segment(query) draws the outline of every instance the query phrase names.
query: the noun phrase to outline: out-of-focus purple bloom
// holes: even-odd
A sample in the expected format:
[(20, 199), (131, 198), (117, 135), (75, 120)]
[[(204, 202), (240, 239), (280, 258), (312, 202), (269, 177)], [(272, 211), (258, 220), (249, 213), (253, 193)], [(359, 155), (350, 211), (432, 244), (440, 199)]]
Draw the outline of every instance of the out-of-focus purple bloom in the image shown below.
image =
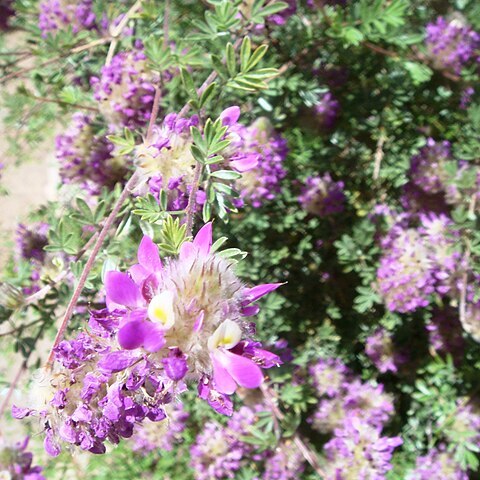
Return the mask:
[(329, 215), (340, 213), (344, 210), (346, 198), (343, 190), (344, 184), (342, 181), (334, 182), (328, 172), (322, 176), (308, 177), (299, 197), (299, 201), (303, 209), (312, 214), (321, 217), (325, 217)]
[(134, 444), (133, 450), (143, 455), (156, 450), (164, 450), (169, 451), (182, 440), (182, 434), (186, 427), (186, 423), (189, 417), (189, 413), (185, 411), (182, 404), (178, 402), (173, 402), (165, 407), (166, 418), (158, 422), (152, 422), (146, 421), (137, 427), (132, 438)]
[(391, 228), (388, 234), (382, 241), (383, 253), (377, 273), (377, 279), (380, 292), (384, 299), (389, 310), (405, 313), (421, 307), (426, 307), (430, 302), (431, 295), (435, 293), (444, 295), (450, 291), (454, 285), (455, 275), (460, 255), (452, 249), (455, 239), (450, 233), (451, 221), (444, 215), (431, 214), (427, 215), (420, 215), (420, 228), (408, 228), (407, 222), (399, 222)]
[(406, 480), (429, 480), (433, 479), (452, 480), (468, 480), (468, 474), (461, 470), (460, 466), (454, 459), (451, 453), (441, 449), (433, 448), (424, 456), (417, 457), (415, 469), (407, 474)]
[(232, 129), (230, 136), (231, 144), (229, 148), (230, 154), (227, 154), (231, 164), (242, 166), (238, 171), (242, 172), (242, 177), (236, 181), (236, 185), (241, 197), (235, 202), (237, 207), (249, 204), (256, 208), (260, 206), (267, 201), (273, 200), (281, 190), (281, 181), (286, 177), (286, 171), (283, 165), (288, 153), (287, 141), (276, 133), (268, 119), (264, 118), (259, 118), (251, 125), (247, 127), (240, 125)]
[(445, 69), (450, 70), (457, 74), (461, 73), (462, 68), (471, 62), (478, 62), (479, 58), (477, 50), (480, 46), (480, 35), (457, 18), (449, 21), (442, 17), (438, 17), (434, 23), (429, 23), (426, 28), (426, 44), (435, 66), (440, 69)]
[(18, 224), (16, 232), (16, 250), (19, 257), (25, 260), (35, 260), (41, 263), (44, 261), (46, 253), (43, 248), (48, 244), (47, 234), (49, 229), (49, 225), (43, 222), (38, 222), (30, 225), (22, 224)]
[(11, 18), (15, 15), (15, 11), (13, 8), (13, 0), (0, 0), (0, 30), (7, 30), (9, 26), (9, 22)]
[(296, 13), (297, 9), (297, 0), (285, 0), (288, 6), (281, 11), (267, 17), (267, 21), (275, 24), (276, 25), (284, 25), (290, 17)]
[(68, 28), (72, 28), (74, 34), (82, 30), (90, 30), (96, 28), (96, 16), (93, 10), (93, 0), (87, 0), (73, 1), (65, 0), (44, 0), (40, 5), (40, 12), (38, 25), (44, 38), (50, 33), (54, 33), (61, 30), (65, 30)]
[(257, 412), (264, 410), (261, 404), (251, 408), (243, 406), (235, 412), (225, 427), (213, 422), (207, 422), (202, 431), (197, 437), (190, 450), (191, 460), (190, 464), (194, 471), (195, 480), (230, 479), (235, 478), (236, 472), (253, 461), (260, 461), (267, 453), (256, 453), (254, 445), (240, 440), (241, 437), (250, 434), (249, 428), (257, 422)]
[(405, 357), (397, 350), (389, 333), (384, 328), (378, 328), (374, 333), (367, 338), (365, 349), (367, 355), (381, 373), (385, 373), (389, 371), (395, 373), (398, 371), (398, 365), (405, 361)]
[(92, 194), (98, 194), (102, 187), (112, 188), (117, 182), (121, 182), (125, 179), (127, 171), (123, 158), (114, 154), (114, 145), (107, 140), (104, 136), (95, 134), (92, 117), (81, 113), (73, 114), (72, 122), (66, 132), (56, 137), (56, 156), (60, 164), (60, 174), (63, 184), (77, 184)]
[(325, 396), (332, 397), (336, 396), (345, 389), (352, 377), (352, 374), (346, 365), (337, 358), (328, 358), (326, 359), (320, 359), (314, 364), (309, 366), (309, 373), (311, 377), (318, 396)]
[(0, 440), (0, 478), (8, 480), (45, 480), (45, 478), (42, 474), (42, 468), (38, 466), (33, 466), (33, 457), (32, 453), (27, 451), (29, 437), (26, 437), (23, 441), (11, 446), (7, 446)]
[(305, 467), (305, 459), (302, 454), (294, 444), (285, 440), (279, 445), (274, 453), (265, 460), (265, 470), (262, 477), (262, 480), (296, 480), (303, 474)]
[(475, 93), (475, 89), (473, 87), (469, 86), (464, 89), (461, 94), (460, 104), (460, 108), (466, 110), (472, 102), (472, 98)]
[(325, 130), (331, 130), (335, 125), (337, 119), (340, 113), (340, 105), (337, 99), (331, 94), (333, 93), (327, 92), (322, 97), (317, 104), (313, 107), (314, 115), (320, 129)]
[(326, 465), (326, 480), (352, 479), (359, 480), (384, 480), (388, 471), (392, 469), (391, 460), (394, 449), (403, 443), (399, 437), (382, 437), (380, 428), (373, 427), (357, 418), (347, 420), (341, 427), (335, 430), (334, 436), (325, 446), (325, 451), (328, 461)]
[(100, 77), (92, 77), (90, 81), (94, 91), (94, 98), (100, 102), (100, 111), (106, 119), (111, 129), (115, 130), (125, 126), (135, 129), (146, 125), (150, 117), (155, 94), (154, 79), (146, 67), (146, 57), (140, 44), (135, 49), (127, 52), (121, 52), (114, 56), (109, 65), (105, 65), (102, 69)]
[(322, 433), (328, 433), (339, 427), (348, 419), (357, 418), (375, 427), (381, 427), (388, 421), (394, 410), (393, 404), (390, 396), (383, 391), (383, 386), (370, 383), (364, 383), (354, 377), (347, 367), (337, 359), (321, 359), (308, 368), (319, 399), (317, 407), (313, 415), (309, 420), (314, 429)]

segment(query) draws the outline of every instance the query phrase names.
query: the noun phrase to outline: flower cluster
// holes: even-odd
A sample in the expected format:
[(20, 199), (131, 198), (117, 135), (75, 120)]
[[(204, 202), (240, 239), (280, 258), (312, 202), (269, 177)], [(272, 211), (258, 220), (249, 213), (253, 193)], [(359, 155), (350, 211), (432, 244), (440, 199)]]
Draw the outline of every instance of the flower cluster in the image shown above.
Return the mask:
[(337, 99), (333, 95), (332, 93), (328, 92), (323, 95), (319, 101), (313, 108), (315, 118), (318, 125), (321, 130), (330, 130), (334, 127), (338, 117), (340, 113), (340, 105)]
[(328, 172), (322, 176), (308, 177), (299, 197), (299, 201), (303, 209), (312, 214), (321, 217), (325, 217), (334, 214), (341, 213), (344, 209), (346, 197), (343, 191), (344, 185), (342, 181), (334, 182)]
[(236, 478), (238, 471), (244, 467), (255, 465), (255, 469), (263, 472), (261, 477), (256, 475), (255, 479), (274, 480), (294, 480), (302, 473), (305, 467), (305, 459), (295, 445), (285, 439), (273, 450), (268, 450), (259, 451), (255, 445), (240, 438), (250, 435), (250, 429), (257, 422), (259, 413), (265, 410), (264, 404), (256, 403), (252, 407), (243, 406), (234, 414), (225, 426), (211, 421), (207, 423), (201, 433), (197, 436), (195, 444), (190, 448), (191, 458), (190, 464), (194, 471), (195, 480), (228, 479)]
[(281, 189), (281, 181), (286, 177), (286, 171), (283, 165), (288, 153), (287, 141), (275, 132), (269, 120), (265, 118), (259, 118), (251, 125), (247, 127), (238, 124), (231, 129), (230, 161), (241, 164), (242, 168), (237, 169), (242, 173), (242, 177), (236, 181), (236, 187), (240, 194), (241, 199), (235, 203), (237, 207), (241, 206), (245, 203), (250, 204), (254, 207), (259, 207), (266, 201), (274, 199)]
[(428, 24), (426, 28), (426, 44), (435, 66), (440, 69), (445, 69), (450, 70), (457, 74), (461, 73), (462, 68), (472, 61), (479, 62), (479, 57), (477, 51), (480, 46), (480, 35), (465, 24), (458, 18), (449, 21), (442, 17), (438, 17), (435, 23)]
[(257, 413), (263, 409), (259, 404), (252, 408), (244, 406), (234, 413), (225, 427), (212, 421), (206, 423), (202, 431), (197, 437), (190, 450), (191, 460), (190, 464), (194, 471), (196, 480), (228, 479), (234, 479), (237, 471), (251, 461), (257, 461), (264, 457), (266, 453), (256, 454), (254, 445), (241, 441), (241, 436), (249, 435), (249, 428), (257, 422)]
[(157, 247), (149, 237), (143, 237), (138, 250), (138, 263), (132, 266), (127, 273), (112, 271), (106, 272), (105, 283), (107, 309), (92, 314), (89, 331), (80, 333), (75, 340), (61, 342), (55, 350), (56, 368), (53, 374), (42, 376), (38, 388), (45, 392), (36, 408), (14, 408), (14, 415), (18, 419), (36, 412), (44, 419), (46, 432), (45, 446), (48, 454), (57, 455), (60, 451), (60, 440), (95, 453), (104, 453), (106, 440), (115, 443), (133, 435), (134, 425), (146, 419), (157, 422), (166, 419), (165, 406), (186, 389), (186, 383), (197, 382), (199, 397), (205, 400), (219, 413), (231, 415), (233, 410), (231, 396), (238, 387), (257, 388), (263, 381), (262, 369), (281, 364), (278, 356), (260, 348), (261, 344), (253, 340), (255, 325), (247, 319), (259, 311), (255, 301), (277, 288), (281, 284), (267, 284), (248, 288), (233, 274), (231, 263), (212, 250), (212, 226), (208, 223), (198, 233), (193, 241), (183, 243), (178, 258), (169, 258), (162, 262)]
[(420, 226), (416, 228), (409, 228), (407, 216), (392, 227), (381, 243), (383, 252), (377, 272), (377, 278), (379, 290), (384, 299), (389, 310), (400, 312), (408, 312), (428, 305), (432, 294), (437, 293), (443, 296), (454, 287), (456, 270), (460, 255), (452, 249), (454, 238), (450, 234), (451, 221), (444, 215), (438, 215), (431, 213), (427, 215), (422, 213), (419, 217)]
[(40, 263), (44, 261), (46, 253), (43, 248), (48, 244), (47, 232), (48, 234), (49, 226), (46, 222), (39, 222), (29, 225), (19, 223), (16, 231), (16, 252), (19, 257), (25, 260), (34, 260), (40, 262)]
[(322, 433), (327, 433), (342, 426), (345, 421), (350, 418), (357, 418), (375, 427), (380, 427), (387, 422), (394, 410), (392, 402), (389, 396), (383, 392), (383, 386), (370, 383), (364, 383), (357, 379), (344, 364), (337, 359), (321, 359), (309, 367), (309, 371), (316, 389), (319, 400), (316, 410), (309, 421), (315, 429)]
[(29, 437), (27, 437), (22, 441), (13, 446), (4, 445), (0, 440), (0, 478), (7, 480), (45, 480), (45, 478), (42, 474), (42, 468), (38, 466), (33, 466), (33, 457), (32, 453), (27, 451)]
[(44, 0), (40, 5), (40, 11), (38, 25), (43, 37), (47, 37), (48, 33), (54, 33), (60, 30), (72, 29), (73, 33), (77, 33), (82, 30), (90, 30), (96, 28), (96, 16), (92, 9), (94, 1), (90, 0), (71, 1), (67, 0)]
[(372, 426), (355, 418), (345, 420), (343, 426), (335, 430), (335, 436), (324, 446), (327, 457), (326, 480), (353, 480), (362, 479), (383, 480), (388, 471), (392, 468), (390, 463), (394, 449), (403, 443), (399, 437), (381, 437), (381, 428)]
[(136, 49), (119, 53), (113, 57), (110, 63), (102, 68), (100, 77), (92, 77), (90, 81), (94, 92), (94, 98), (100, 102), (100, 111), (107, 121), (111, 129), (115, 130), (122, 127), (138, 128), (147, 124), (150, 117), (155, 94), (154, 78), (147, 68), (146, 58), (141, 44), (136, 44)]
[(465, 472), (461, 470), (459, 464), (453, 459), (452, 454), (442, 449), (433, 448), (424, 456), (417, 457), (415, 469), (407, 474), (406, 480), (429, 480), (436, 478), (444, 480), (468, 480), (468, 476)]
[(56, 156), (60, 164), (60, 176), (64, 184), (77, 184), (92, 194), (98, 193), (102, 187), (112, 188), (118, 182), (122, 182), (125, 178), (127, 169), (122, 157), (116, 156), (114, 151), (115, 147), (104, 136), (95, 134), (94, 121), (91, 116), (80, 113), (74, 113), (70, 127), (64, 133), (56, 137)]
[(405, 357), (396, 349), (391, 336), (384, 328), (378, 328), (374, 333), (367, 338), (365, 347), (365, 351), (367, 355), (381, 373), (391, 372), (396, 373), (398, 370), (398, 366), (405, 361)]
[(158, 422), (145, 422), (137, 427), (132, 438), (133, 444), (133, 450), (144, 455), (157, 449), (169, 451), (176, 444), (182, 440), (182, 434), (186, 427), (186, 422), (189, 417), (189, 413), (185, 410), (180, 402), (173, 402), (165, 406), (165, 419)]
[(301, 476), (305, 468), (305, 460), (303, 456), (296, 446), (290, 441), (283, 441), (276, 449), (272, 455), (267, 457), (264, 463), (265, 467), (263, 475), (261, 478), (264, 480), (296, 480)]

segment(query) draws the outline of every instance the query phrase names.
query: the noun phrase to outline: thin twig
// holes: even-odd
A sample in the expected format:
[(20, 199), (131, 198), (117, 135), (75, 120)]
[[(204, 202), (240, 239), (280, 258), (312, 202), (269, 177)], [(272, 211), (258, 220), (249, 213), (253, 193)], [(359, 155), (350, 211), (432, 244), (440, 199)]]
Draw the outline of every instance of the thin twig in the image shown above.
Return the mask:
[(101, 45), (106, 43), (111, 39), (107, 38), (101, 38), (88, 43), (88, 44), (76, 47), (54, 58), (48, 60), (38, 65), (31, 66), (12, 73), (0, 79), (0, 83), (4, 83), (8, 81), (13, 78), (16, 78), (35, 69), (43, 67), (56, 62), (72, 54), (80, 53), (83, 51), (88, 50), (96, 46)]
[(189, 196), (188, 203), (186, 209), (186, 233), (187, 237), (191, 236), (192, 232), (193, 222), (196, 204), (196, 197), (198, 190), (201, 177), (203, 170), (203, 164), (197, 161), (195, 168), (193, 181), (191, 190)]
[[(324, 479), (325, 474), (321, 467), (316, 454), (306, 441), (302, 439), (299, 433), (295, 431), (293, 438), (295, 444), (302, 454), (305, 459), (320, 477)], [(276, 404), (274, 396), (270, 388), (264, 384), (259, 387), (263, 394), (267, 404), (276, 418), (280, 421), (285, 417)]]
[(38, 319), (36, 320), (31, 322), (27, 324), (23, 324), (17, 327), (6, 332), (0, 333), (0, 337), (4, 337), (15, 333), (23, 330), (30, 327), (43, 321), (43, 319)]
[(68, 106), (89, 111), (98, 113), (99, 109), (95, 107), (85, 106), (87, 105), (74, 104), (67, 102), (55, 99), (51, 99), (42, 97), (40, 97), (33, 95), (26, 95), (27, 97), (32, 99), (37, 100), (42, 103), (52, 103), (64, 106)]
[(383, 147), (387, 137), (386, 138), (385, 132), (383, 128), (381, 128), (378, 140), (375, 154), (374, 159), (375, 159), (374, 166), (373, 176), (373, 180), (377, 180), (379, 176), (381, 165), (384, 155)]
[(20, 367), (11, 383), (6, 395), (0, 407), (0, 419), (2, 418), (7, 408), (14, 391), (21, 377), (27, 366), (27, 359), (24, 359), (20, 366)]
[(130, 195), (131, 191), (135, 186), (138, 180), (139, 173), (137, 170), (127, 182), (114, 207), (105, 222), (100, 232), (81, 274), (76, 287), (73, 293), (63, 317), (62, 322), (56, 336), (46, 364), (47, 368), (51, 368), (53, 361), (55, 347), (59, 344), (63, 337), (69, 321), (72, 316), (77, 303), (85, 285), (86, 281), (95, 261), (97, 255), (106, 237), (109, 230), (117, 216), (126, 198)]
[(153, 128), (155, 124), (158, 115), (159, 109), (159, 104), (161, 93), (161, 89), (159, 85), (156, 85), (155, 90), (155, 94), (154, 99), (151, 116), (150, 116), (146, 139), (146, 143), (149, 144), (151, 140), (153, 133)]
[(112, 40), (110, 44), (105, 63), (106, 66), (110, 65), (111, 62), (118, 44), (118, 38), (127, 24), (131, 18), (138, 10), (141, 6), (143, 0), (137, 0), (137, 2), (132, 6), (121, 20), (118, 25), (111, 29), (110, 33)]

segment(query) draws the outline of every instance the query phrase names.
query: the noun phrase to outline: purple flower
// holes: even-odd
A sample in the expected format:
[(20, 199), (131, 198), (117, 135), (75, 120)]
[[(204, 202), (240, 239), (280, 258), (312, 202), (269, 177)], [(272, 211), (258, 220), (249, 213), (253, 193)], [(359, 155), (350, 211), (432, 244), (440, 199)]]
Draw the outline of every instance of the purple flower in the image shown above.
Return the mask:
[(42, 222), (38, 222), (30, 225), (18, 224), (16, 232), (16, 243), (18, 255), (21, 258), (25, 260), (34, 260), (41, 263), (44, 261), (46, 253), (43, 248), (48, 244), (47, 234), (49, 229), (49, 224)]
[(390, 461), (395, 448), (402, 444), (402, 440), (398, 437), (381, 437), (381, 429), (363, 422), (356, 417), (345, 421), (343, 426), (335, 430), (334, 437), (324, 446), (327, 459), (325, 480), (335, 480), (353, 478), (360, 480), (384, 480), (388, 471), (392, 468)]
[(338, 117), (340, 113), (340, 105), (337, 99), (333, 95), (332, 93), (328, 92), (323, 95), (319, 101), (313, 108), (314, 115), (320, 129), (323, 130), (330, 130), (334, 127)]
[(98, 194), (102, 187), (112, 188), (118, 182), (123, 182), (126, 176), (127, 170), (124, 160), (120, 157), (116, 157), (114, 153), (114, 147), (104, 136), (95, 134), (93, 118), (82, 113), (75, 113), (72, 119), (72, 123), (67, 130), (56, 138), (56, 156), (60, 163), (60, 174), (63, 184), (76, 184), (85, 189), (92, 194)]
[(26, 437), (24, 440), (12, 446), (6, 445), (0, 439), (0, 478), (16, 480), (45, 480), (45, 477), (41, 474), (42, 468), (38, 466), (33, 466), (33, 457), (32, 453), (27, 451), (29, 437)]
[(468, 474), (462, 470), (459, 465), (454, 459), (451, 453), (442, 448), (433, 448), (424, 456), (417, 457), (415, 469), (407, 474), (406, 480), (430, 480), (434, 478), (445, 480), (468, 480)]
[(367, 338), (365, 349), (367, 355), (381, 373), (385, 373), (389, 371), (395, 373), (398, 371), (398, 365), (404, 362), (405, 358), (396, 350), (391, 337), (387, 331), (382, 328), (378, 328), (374, 333)]
[(459, 253), (453, 250), (455, 232), (451, 232), (451, 221), (444, 215), (419, 215), (420, 228), (408, 228), (408, 216), (393, 226), (382, 241), (383, 253), (377, 273), (378, 286), (389, 310), (405, 313), (429, 305), (432, 294), (437, 293), (441, 295), (447, 294), (455, 285), (455, 275), (459, 260)]
[(301, 194), (298, 199), (303, 209), (312, 214), (321, 217), (325, 217), (334, 214), (341, 213), (344, 209), (346, 198), (343, 191), (344, 185), (343, 181), (334, 182), (328, 172), (322, 176), (308, 177), (302, 190)]
[(158, 422), (145, 422), (137, 427), (132, 438), (133, 444), (133, 450), (143, 455), (158, 449), (163, 450), (170, 451), (174, 445), (182, 442), (182, 434), (186, 427), (186, 422), (189, 417), (189, 413), (185, 411), (182, 404), (177, 402), (173, 402), (165, 407), (166, 418)]
[(430, 55), (436, 68), (450, 70), (457, 74), (461, 73), (462, 68), (471, 62), (477, 62), (480, 60), (476, 51), (480, 46), (480, 35), (465, 24), (458, 18), (448, 21), (442, 17), (438, 17), (435, 23), (429, 23), (426, 28), (426, 44)]
[(136, 128), (144, 126), (148, 123), (150, 116), (155, 93), (154, 79), (146, 67), (146, 57), (140, 44), (135, 49), (127, 52), (121, 52), (114, 56), (109, 65), (103, 66), (100, 77), (92, 77), (90, 81), (94, 91), (94, 98), (100, 102), (100, 110), (112, 130), (116, 130), (122, 127)]
[(237, 207), (242, 207), (245, 203), (257, 208), (267, 201), (273, 200), (281, 190), (281, 183), (287, 173), (283, 165), (288, 153), (286, 140), (276, 133), (267, 118), (260, 118), (251, 125), (247, 127), (240, 125), (231, 129), (229, 138), (232, 142), (226, 155), (227, 155), (233, 168), (242, 173), (242, 177), (236, 181), (236, 187), (240, 193), (240, 197), (235, 203)]
[(40, 5), (40, 10), (38, 26), (41, 31), (44, 38), (49, 34), (55, 33), (60, 30), (66, 30), (72, 27), (73, 33), (77, 33), (82, 30), (90, 30), (96, 28), (96, 17), (93, 11), (93, 0), (70, 1), (52, 0), (44, 0)]
[(305, 468), (305, 459), (302, 454), (295, 445), (290, 441), (283, 441), (277, 448), (274, 453), (265, 460), (265, 470), (262, 477), (263, 480), (295, 480), (300, 478)]
[(429, 342), (434, 351), (442, 355), (450, 354), (457, 361), (461, 360), (463, 356), (465, 344), (462, 334), (462, 326), (458, 317), (458, 310), (451, 308), (433, 311), (432, 317), (426, 325), (426, 329), (428, 333)]

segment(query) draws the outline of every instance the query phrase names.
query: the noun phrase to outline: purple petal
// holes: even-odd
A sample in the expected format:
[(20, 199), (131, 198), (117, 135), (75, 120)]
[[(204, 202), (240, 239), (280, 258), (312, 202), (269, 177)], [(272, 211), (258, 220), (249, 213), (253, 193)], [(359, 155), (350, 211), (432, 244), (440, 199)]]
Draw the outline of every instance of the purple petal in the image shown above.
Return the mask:
[(133, 280), (137, 285), (142, 283), (151, 273), (146, 268), (139, 264), (134, 264), (136, 265), (131, 266), (128, 271)]
[(105, 287), (107, 298), (112, 301), (118, 304), (133, 308), (140, 305), (142, 300), (141, 294), (138, 287), (128, 274), (116, 271), (108, 271), (105, 277)]
[[(216, 389), (221, 393), (228, 394), (226, 395), (232, 394), (236, 391), (237, 387), (236, 383), (230, 374), (227, 370), (222, 364), (223, 363), (221, 358), (224, 352), (217, 350), (211, 355), (213, 366), (213, 379)], [(228, 360), (225, 362), (228, 363)]]
[(44, 441), (44, 447), (47, 454), (53, 457), (55, 457), (59, 455), (61, 451), (60, 447), (58, 445), (54, 439), (52, 429), (51, 431), (50, 429), (46, 431), (46, 435)]
[(263, 381), (263, 375), (259, 366), (249, 359), (232, 353), (224, 349), (217, 358), (223, 367), (239, 385), (245, 388), (257, 388)]
[(233, 106), (224, 110), (220, 115), (220, 119), (222, 120), (222, 124), (225, 126), (229, 126), (235, 124), (238, 120), (241, 112), (239, 107), (237, 106)]
[(160, 326), (150, 322), (145, 321), (143, 326), (144, 336), (143, 346), (148, 352), (153, 353), (159, 351), (165, 344), (164, 333)]
[(189, 258), (196, 253), (196, 250), (192, 242), (185, 242), (181, 245), (179, 253), (179, 259), (181, 260), (185, 260)]
[(230, 162), (230, 166), (235, 170), (238, 172), (242, 173), (250, 170), (254, 168), (258, 165), (258, 158), (256, 157), (247, 157), (247, 158), (239, 160), (234, 160)]
[(111, 373), (122, 371), (134, 364), (140, 356), (129, 351), (115, 351), (109, 353), (102, 358), (98, 363), (98, 367), (105, 372), (113, 372)]
[(198, 249), (201, 254), (207, 255), (210, 251), (212, 243), (212, 224), (213, 223), (209, 222), (202, 227), (198, 232), (193, 241), (193, 243)]
[(35, 411), (28, 408), (23, 408), (13, 405), (12, 408), (11, 413), (13, 418), (18, 419), (22, 419), (31, 415), (31, 414)]
[(169, 378), (175, 381), (181, 380), (186, 374), (188, 370), (188, 364), (187, 366), (186, 356), (182, 353), (180, 349), (176, 348), (171, 348), (168, 357), (163, 359), (162, 362), (164, 366), (165, 372)]
[(118, 341), (120, 345), (123, 349), (130, 350), (138, 348), (142, 346), (145, 340), (145, 331), (143, 327), (144, 320), (134, 320), (126, 323), (121, 327), (118, 333)]
[(260, 311), (260, 307), (257, 305), (248, 305), (250, 306), (245, 306), (245, 307), (241, 309), (241, 314), (244, 316), (252, 316), (256, 315)]
[(241, 304), (245, 306), (257, 300), (263, 296), (275, 290), (284, 283), (274, 283), (272, 284), (264, 284), (253, 287), (254, 288), (245, 289), (243, 293), (244, 295), (244, 299)]
[(153, 273), (162, 270), (162, 263), (160, 259), (159, 254), (158, 248), (149, 236), (144, 236), (139, 246), (137, 256), (139, 264), (149, 271)]

